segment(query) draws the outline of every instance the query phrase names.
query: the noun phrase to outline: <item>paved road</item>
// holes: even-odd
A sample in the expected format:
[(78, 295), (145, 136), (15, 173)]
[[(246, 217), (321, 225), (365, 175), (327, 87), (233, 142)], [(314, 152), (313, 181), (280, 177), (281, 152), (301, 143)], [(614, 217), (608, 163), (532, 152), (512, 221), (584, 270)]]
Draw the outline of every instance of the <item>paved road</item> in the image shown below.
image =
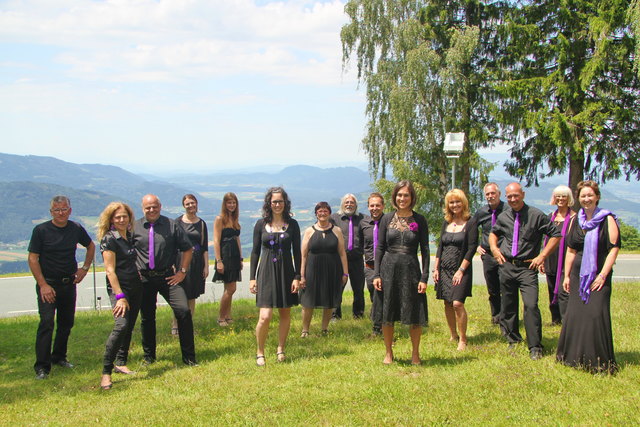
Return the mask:
[[(30, 314), (37, 314), (37, 305), (35, 289), (35, 282), (31, 276), (23, 277), (0, 278), (0, 317), (6, 317)], [(99, 308), (104, 309), (109, 309), (109, 301), (106, 293), (104, 271), (94, 274), (89, 273), (84, 280), (78, 287), (77, 309), (84, 310)], [(640, 255), (621, 255), (618, 259), (614, 271), (614, 281), (640, 281)], [(211, 278), (207, 278), (206, 293), (199, 298), (197, 302), (218, 302), (224, 288), (221, 283), (210, 283)], [(249, 266), (246, 262), (243, 273), (245, 280), (239, 282), (235, 298), (253, 298), (248, 289)], [(484, 285), (484, 279), (482, 275), (482, 268), (480, 259), (476, 256), (473, 263), (474, 269), (473, 283)], [(165, 305), (164, 300), (159, 296), (160, 305)], [(540, 276), (542, 282), (544, 277)]]

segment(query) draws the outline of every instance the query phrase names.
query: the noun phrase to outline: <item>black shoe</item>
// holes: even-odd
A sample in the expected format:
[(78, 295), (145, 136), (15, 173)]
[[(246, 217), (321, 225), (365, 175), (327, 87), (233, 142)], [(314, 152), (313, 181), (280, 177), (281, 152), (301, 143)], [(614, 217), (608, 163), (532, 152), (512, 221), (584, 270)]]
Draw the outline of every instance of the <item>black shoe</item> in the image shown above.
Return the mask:
[(142, 366), (148, 366), (156, 362), (156, 360), (152, 358), (145, 357), (142, 362)]
[(372, 336), (377, 337), (381, 336), (382, 335), (382, 331), (379, 329), (373, 329), (372, 334)]
[(73, 369), (75, 366), (67, 360), (65, 359), (55, 362), (53, 362), (53, 364), (64, 368)]
[(354, 320), (358, 320), (363, 319), (363, 314), (354, 314), (353, 317)]
[(520, 342), (510, 342), (508, 345), (508, 350), (512, 351), (516, 349), (519, 343)]
[(189, 360), (184, 362), (185, 365), (191, 367), (197, 367), (200, 365), (194, 360)]
[(536, 361), (534, 360), (538, 360), (542, 359), (543, 355), (542, 349), (535, 347), (530, 350), (530, 359)]
[(35, 380), (44, 380), (48, 378), (48, 373), (44, 370), (41, 369), (36, 372)]
[(491, 320), (491, 323), (495, 325), (499, 325), (500, 323), (499, 315), (495, 316), (493, 316)]

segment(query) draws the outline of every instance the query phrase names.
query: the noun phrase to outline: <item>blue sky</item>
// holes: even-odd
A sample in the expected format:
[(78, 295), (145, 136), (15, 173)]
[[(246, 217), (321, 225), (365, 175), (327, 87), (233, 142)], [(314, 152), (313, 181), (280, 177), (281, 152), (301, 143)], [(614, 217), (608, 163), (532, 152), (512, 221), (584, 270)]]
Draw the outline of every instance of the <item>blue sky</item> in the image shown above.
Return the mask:
[(46, 155), (77, 163), (102, 163), (123, 166), (136, 172), (211, 171), (277, 164), (366, 164), (366, 155), (359, 146), (365, 126), (363, 89), (358, 90), (354, 69), (342, 73), (340, 29), (347, 21), (341, 1), (185, 0), (109, 0), (105, 1), (35, 0), (0, 1), (0, 152)]

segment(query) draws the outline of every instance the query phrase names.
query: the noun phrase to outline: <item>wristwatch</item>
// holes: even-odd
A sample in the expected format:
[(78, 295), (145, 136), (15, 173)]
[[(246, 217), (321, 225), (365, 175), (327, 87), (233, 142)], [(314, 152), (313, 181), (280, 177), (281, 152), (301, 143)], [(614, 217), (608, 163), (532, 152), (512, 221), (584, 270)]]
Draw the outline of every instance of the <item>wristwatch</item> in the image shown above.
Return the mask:
[(181, 272), (186, 274), (187, 270), (183, 267), (181, 267), (180, 269), (180, 273)]
[(87, 272), (89, 271), (90, 266), (85, 267), (84, 265), (80, 268), (83, 270)]

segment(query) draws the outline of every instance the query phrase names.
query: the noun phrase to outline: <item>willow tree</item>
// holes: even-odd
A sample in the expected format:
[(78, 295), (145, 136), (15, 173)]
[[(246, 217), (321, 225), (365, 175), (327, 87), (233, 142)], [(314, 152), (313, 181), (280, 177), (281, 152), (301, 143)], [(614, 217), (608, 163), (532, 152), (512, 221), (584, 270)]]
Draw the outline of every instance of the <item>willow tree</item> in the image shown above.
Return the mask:
[(631, 2), (627, 0), (574, 1), (541, 0), (525, 3), (500, 35), (505, 50), (499, 66), (505, 71), (503, 83), (498, 86), (502, 100), (498, 117), (512, 145), (511, 159), (506, 166), (510, 173), (537, 184), (539, 178), (569, 170), (569, 186), (574, 188), (581, 179), (590, 178), (602, 181), (622, 177), (640, 176), (640, 86), (637, 74), (633, 70), (635, 39), (629, 27), (626, 15)]
[(443, 195), (449, 187), (448, 163), (442, 146), (447, 132), (464, 132), (466, 136), (457, 172), (461, 188), (469, 192), (485, 181), (489, 166), (476, 154), (476, 149), (490, 144), (498, 129), (489, 111), (494, 95), (487, 73), (487, 66), (494, 56), (487, 48), (495, 31), (492, 26), (501, 9), (497, 6), (487, 6), (477, 1), (348, 0), (344, 9), (350, 20), (342, 29), (343, 63), (346, 68), (353, 60), (357, 66), (358, 79), (366, 86), (366, 113), (368, 121), (362, 144), (369, 157), (371, 173), (379, 179), (378, 187), (385, 191), (391, 183), (384, 181), (391, 168), (394, 177), (411, 179), (420, 184), (420, 205), (424, 211), (438, 215)]

